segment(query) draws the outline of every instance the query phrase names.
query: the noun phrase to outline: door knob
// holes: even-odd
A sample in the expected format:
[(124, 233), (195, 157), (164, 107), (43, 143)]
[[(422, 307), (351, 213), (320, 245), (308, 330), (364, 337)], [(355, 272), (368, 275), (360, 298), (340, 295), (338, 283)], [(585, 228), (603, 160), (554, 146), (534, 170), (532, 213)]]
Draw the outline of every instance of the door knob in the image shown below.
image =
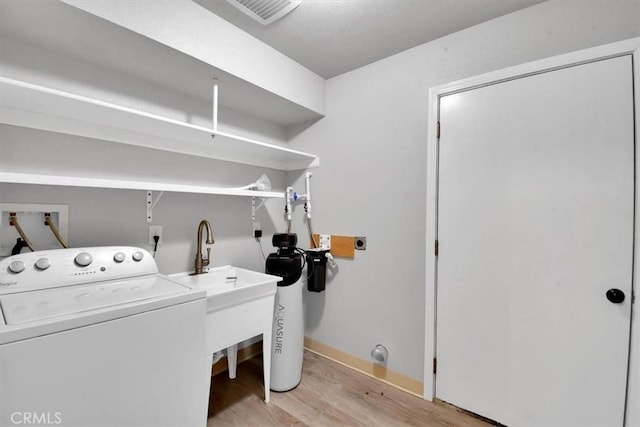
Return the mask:
[(625, 299), (625, 294), (622, 290), (614, 288), (610, 289), (606, 292), (606, 298), (611, 302), (617, 304), (622, 303)]

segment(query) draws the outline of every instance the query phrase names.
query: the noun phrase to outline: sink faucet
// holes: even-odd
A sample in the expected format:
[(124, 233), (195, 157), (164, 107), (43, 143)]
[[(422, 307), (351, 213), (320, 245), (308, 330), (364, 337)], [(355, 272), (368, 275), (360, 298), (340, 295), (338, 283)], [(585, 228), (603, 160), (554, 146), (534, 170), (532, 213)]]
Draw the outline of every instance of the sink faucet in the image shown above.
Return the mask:
[(202, 237), (203, 229), (206, 227), (207, 234), (206, 239), (206, 244), (214, 244), (212, 229), (210, 223), (206, 220), (202, 220), (199, 224), (197, 234), (197, 249), (195, 261), (195, 272), (190, 275), (196, 275), (206, 273), (208, 273), (202, 269), (209, 265), (210, 259), (210, 254), (211, 248), (207, 248), (207, 256), (208, 257), (204, 258), (202, 252)]

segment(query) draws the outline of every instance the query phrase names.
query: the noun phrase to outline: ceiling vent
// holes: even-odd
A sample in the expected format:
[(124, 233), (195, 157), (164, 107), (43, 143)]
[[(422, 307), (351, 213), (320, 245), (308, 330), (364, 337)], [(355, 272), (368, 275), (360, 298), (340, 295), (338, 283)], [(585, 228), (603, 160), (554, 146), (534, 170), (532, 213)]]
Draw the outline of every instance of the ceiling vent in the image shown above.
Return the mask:
[(265, 25), (269, 24), (279, 19), (287, 14), (297, 7), (301, 2), (303, 0), (226, 0), (247, 15)]

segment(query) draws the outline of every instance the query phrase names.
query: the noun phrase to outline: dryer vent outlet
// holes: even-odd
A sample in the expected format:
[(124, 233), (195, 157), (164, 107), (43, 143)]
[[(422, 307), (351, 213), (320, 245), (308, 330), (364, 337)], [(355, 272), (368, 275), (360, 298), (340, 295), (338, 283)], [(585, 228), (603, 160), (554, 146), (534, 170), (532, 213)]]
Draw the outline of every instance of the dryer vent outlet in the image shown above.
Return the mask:
[(301, 0), (226, 0), (231, 4), (244, 13), (264, 25), (267, 25), (283, 17), (297, 7), (301, 2)]

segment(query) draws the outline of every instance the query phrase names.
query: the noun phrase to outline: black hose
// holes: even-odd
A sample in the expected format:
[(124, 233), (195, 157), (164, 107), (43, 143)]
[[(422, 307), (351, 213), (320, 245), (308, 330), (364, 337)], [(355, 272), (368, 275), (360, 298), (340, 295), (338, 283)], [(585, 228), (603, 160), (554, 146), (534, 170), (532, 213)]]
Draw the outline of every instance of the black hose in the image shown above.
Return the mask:
[(21, 238), (17, 238), (16, 244), (13, 247), (11, 251), (11, 255), (15, 255), (20, 254), (22, 249), (27, 246), (26, 242)]

